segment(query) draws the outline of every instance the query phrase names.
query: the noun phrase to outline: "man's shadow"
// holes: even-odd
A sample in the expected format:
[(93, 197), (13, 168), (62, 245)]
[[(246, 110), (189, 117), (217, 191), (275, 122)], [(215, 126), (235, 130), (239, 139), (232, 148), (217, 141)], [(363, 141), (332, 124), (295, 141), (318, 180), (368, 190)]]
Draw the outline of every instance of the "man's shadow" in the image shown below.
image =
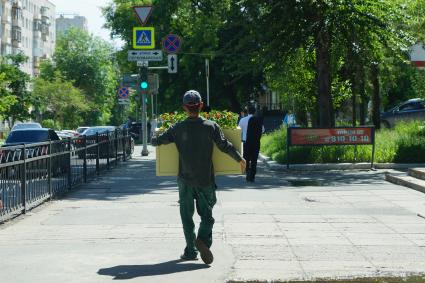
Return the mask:
[(132, 279), (137, 277), (152, 276), (163, 275), (181, 272), (190, 271), (209, 268), (211, 266), (203, 264), (191, 263), (185, 261), (177, 260), (170, 261), (156, 264), (138, 265), (121, 265), (108, 268), (103, 268), (98, 271), (98, 275), (105, 275), (112, 276), (114, 280), (119, 280)]

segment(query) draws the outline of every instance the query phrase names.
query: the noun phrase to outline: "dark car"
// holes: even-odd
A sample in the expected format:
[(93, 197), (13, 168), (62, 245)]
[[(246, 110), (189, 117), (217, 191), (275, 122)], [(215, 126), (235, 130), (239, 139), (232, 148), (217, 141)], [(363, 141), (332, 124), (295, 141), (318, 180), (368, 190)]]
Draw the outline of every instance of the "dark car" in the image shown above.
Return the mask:
[[(60, 139), (54, 130), (45, 128), (35, 128), (31, 129), (24, 129), (11, 131), (5, 142), (2, 146), (4, 148), (21, 145), (27, 145), (49, 141), (56, 141), (60, 140)], [(13, 150), (2, 149), (0, 153), (1, 162), (7, 162), (19, 160), (21, 159), (22, 151), (19, 149), (11, 149)], [(26, 158), (28, 158), (47, 154), (48, 150), (48, 146), (44, 145), (39, 147), (29, 147), (26, 152)]]
[[(117, 128), (114, 126), (93, 126), (95, 127), (90, 127), (85, 130), (81, 135), (86, 137), (86, 145), (90, 147), (87, 150), (87, 155), (90, 159), (97, 155), (97, 148), (89, 146), (96, 144), (98, 138), (100, 144), (100, 148), (99, 152), (100, 154), (99, 158), (105, 158), (108, 156), (107, 151), (108, 153), (108, 141)], [(84, 153), (82, 150), (78, 150), (78, 158), (84, 158)], [(80, 149), (83, 145), (83, 139), (78, 139), (77, 144)], [(109, 151), (109, 157), (114, 157), (113, 152)]]
[[(0, 162), (5, 163), (17, 161), (25, 159), (43, 156), (49, 154), (49, 145), (44, 144), (38, 145), (32, 145), (37, 143), (41, 143), (49, 141), (59, 141), (60, 139), (54, 130), (45, 128), (36, 128), (32, 129), (24, 129), (11, 131), (8, 137), (0, 150)], [(56, 153), (61, 152), (66, 149), (64, 143), (56, 142), (52, 144), (51, 153)], [(61, 163), (59, 158), (54, 158), (52, 165), (52, 167), (56, 174), (58, 172), (62, 172), (64, 168)], [(15, 169), (16, 168), (10, 167), (7, 172), (7, 177), (16, 177), (14, 173)], [(37, 165), (36, 163), (31, 163), (27, 168), (27, 170), (35, 170)], [(22, 146), (22, 145), (26, 145), (25, 151)]]
[(24, 129), (38, 129), (43, 127), (38, 123), (34, 122), (30, 122), (28, 123), (23, 123), (15, 124), (12, 129), (11, 131), (19, 130)]
[(410, 99), (391, 109), (385, 112), (381, 113), (381, 123), (383, 127), (390, 128), (394, 127), (398, 122), (402, 121), (406, 121), (421, 120), (425, 121), (425, 99), (416, 98), (414, 99)]
[(30, 129), (24, 129), (11, 131), (5, 142), (2, 146), (4, 147), (9, 146), (25, 144), (29, 144), (43, 142), (52, 140), (52, 141), (56, 140), (60, 140), (58, 136), (54, 130), (45, 128), (32, 128)]

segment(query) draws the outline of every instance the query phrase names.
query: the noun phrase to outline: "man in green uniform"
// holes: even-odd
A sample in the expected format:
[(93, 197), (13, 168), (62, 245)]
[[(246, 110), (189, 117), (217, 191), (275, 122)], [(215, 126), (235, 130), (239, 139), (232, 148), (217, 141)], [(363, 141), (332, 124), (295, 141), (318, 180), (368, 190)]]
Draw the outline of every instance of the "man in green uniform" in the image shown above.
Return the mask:
[[(187, 113), (189, 117), (185, 120), (174, 125), (162, 134), (152, 140), (153, 146), (164, 144), (175, 143), (179, 153), (179, 166), (178, 179), (180, 212), (186, 243), (186, 247), (180, 258), (184, 260), (195, 260), (199, 251), (202, 259), (207, 265), (213, 262), (213, 256), (210, 250), (212, 243), (212, 231), (214, 220), (212, 213), (212, 209), (216, 202), (216, 188), (212, 158), (213, 147), (214, 142), (220, 150), (228, 154), (240, 164), (242, 173), (245, 169), (246, 163), (239, 153), (229, 141), (225, 138), (221, 129), (215, 122), (205, 119), (199, 116), (200, 111), (203, 107), (203, 103), (200, 95), (197, 91), (191, 90), (185, 93), (183, 99), (183, 108)], [(194, 230), (195, 227), (193, 217), (195, 205), (196, 200), (196, 209), (201, 219), (197, 237)]]

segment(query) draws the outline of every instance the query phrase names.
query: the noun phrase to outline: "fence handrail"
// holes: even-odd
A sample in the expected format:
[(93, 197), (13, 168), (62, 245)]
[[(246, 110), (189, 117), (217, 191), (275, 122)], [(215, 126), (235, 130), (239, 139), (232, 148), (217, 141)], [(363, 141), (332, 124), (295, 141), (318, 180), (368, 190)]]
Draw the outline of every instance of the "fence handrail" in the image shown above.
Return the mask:
[[(9, 146), (0, 148), (0, 201), (4, 206), (0, 210), (0, 223), (26, 211), (40, 204), (64, 193), (80, 184), (87, 182), (89, 177), (98, 175), (101, 171), (110, 169), (111, 165), (117, 166), (118, 162), (127, 160), (132, 153), (135, 144), (128, 131), (117, 130), (106, 135), (98, 134), (91, 136), (79, 136), (57, 141), (50, 141), (38, 143)], [(94, 142), (88, 145), (87, 140)]]

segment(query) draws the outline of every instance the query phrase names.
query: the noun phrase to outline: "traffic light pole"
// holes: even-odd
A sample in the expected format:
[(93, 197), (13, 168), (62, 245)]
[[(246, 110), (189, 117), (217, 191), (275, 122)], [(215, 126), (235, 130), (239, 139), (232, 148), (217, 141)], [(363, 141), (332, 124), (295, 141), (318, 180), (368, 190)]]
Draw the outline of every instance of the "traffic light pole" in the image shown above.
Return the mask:
[[(143, 144), (143, 148), (141, 154), (142, 156), (146, 156), (150, 153), (149, 152), (147, 148), (147, 118), (147, 106), (146, 104), (147, 90), (146, 88), (142, 88), (141, 83), (139, 83), (140, 91), (141, 91), (142, 107), (142, 130)], [(140, 74), (141, 82), (145, 81), (147, 82), (148, 73), (148, 69), (147, 66), (145, 66), (140, 68)]]

